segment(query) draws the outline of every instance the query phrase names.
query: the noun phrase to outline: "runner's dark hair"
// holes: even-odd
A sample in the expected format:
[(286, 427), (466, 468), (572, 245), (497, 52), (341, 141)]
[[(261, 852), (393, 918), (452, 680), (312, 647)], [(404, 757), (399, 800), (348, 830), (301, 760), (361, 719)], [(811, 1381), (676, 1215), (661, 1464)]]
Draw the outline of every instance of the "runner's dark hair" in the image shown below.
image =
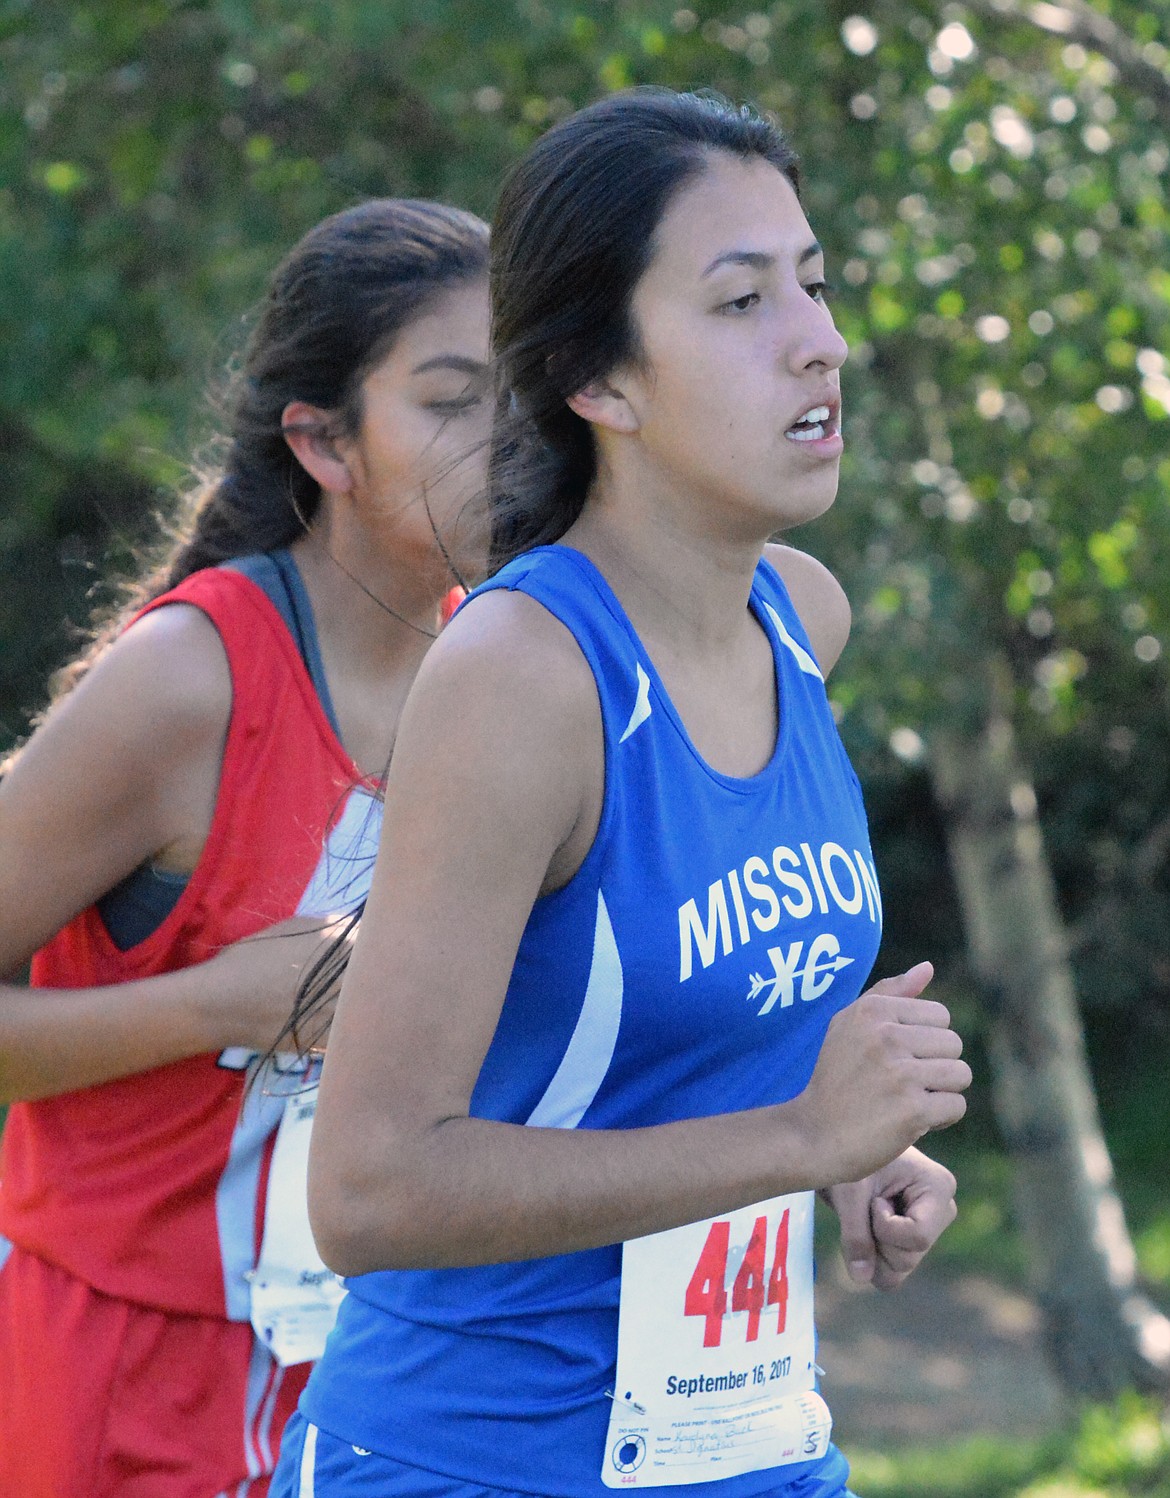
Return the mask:
[[(595, 476), (595, 452), (589, 425), (566, 405), (567, 398), (628, 360), (643, 359), (631, 311), (632, 296), (654, 253), (656, 230), (676, 193), (701, 174), (714, 153), (768, 162), (800, 189), (796, 154), (779, 128), (747, 105), (735, 105), (714, 93), (681, 93), (659, 88), (639, 88), (600, 100), (560, 123), (539, 139), (504, 184), (492, 230), (491, 274), (493, 335), (497, 388), (489, 461), (488, 498), (492, 523), (491, 566), (493, 572), (524, 550), (558, 540), (579, 515)], [(291, 1019), (276, 1046), (289, 1041), (302, 1056), (325, 1043), (332, 1001), (346, 965), (360, 910), (304, 976)]]
[(302, 401), (331, 413), (326, 437), (353, 435), (362, 423), (361, 382), (386, 354), (397, 336), (444, 288), (487, 272), (488, 228), (477, 216), (446, 205), (406, 199), (376, 199), (356, 205), (319, 222), (292, 249), (273, 274), (238, 368), (230, 373), (218, 403), (223, 413), (223, 430), (211, 445), (220, 461), (202, 469), (168, 521), (165, 545), (127, 589), (115, 613), (99, 626), (85, 651), (53, 678), (54, 701), (72, 688), (136, 611), (194, 573), (244, 555), (281, 548), (300, 536), (317, 511), (321, 489), (293, 455), (282, 433), (282, 413), (290, 402)]
[[(359, 204), (321, 221), (298, 242), (273, 273), (238, 368), (230, 373), (219, 403), (224, 415), (218, 463), (200, 473), (168, 524), (169, 544), (128, 588), (116, 613), (97, 629), (86, 651), (54, 678), (54, 700), (72, 688), (136, 611), (195, 573), (245, 555), (287, 547), (311, 524), (321, 498), (320, 488), (295, 457), (283, 435), (282, 416), (289, 403), (299, 400), (329, 413), (326, 439), (356, 434), (363, 418), (362, 383), (389, 351), (398, 335), (446, 289), (487, 274), (489, 229), (479, 217), (450, 206), (408, 199), (376, 199)], [(314, 1010), (313, 991), (333, 992), (348, 950), (346, 936), (357, 924), (359, 909), (307, 979), (288, 1028)]]
[(634, 291), (653, 256), (657, 229), (675, 194), (701, 174), (714, 153), (770, 163), (799, 190), (798, 158), (780, 128), (747, 105), (735, 105), (715, 93), (681, 93), (649, 86), (614, 95), (583, 109), (544, 134), (505, 183), (492, 226), (492, 328), (499, 383), (489, 471), (493, 571), (524, 550), (558, 540), (578, 517), (595, 476), (595, 448), (588, 423), (569, 408), (566, 399), (626, 362), (644, 360), (631, 310)]

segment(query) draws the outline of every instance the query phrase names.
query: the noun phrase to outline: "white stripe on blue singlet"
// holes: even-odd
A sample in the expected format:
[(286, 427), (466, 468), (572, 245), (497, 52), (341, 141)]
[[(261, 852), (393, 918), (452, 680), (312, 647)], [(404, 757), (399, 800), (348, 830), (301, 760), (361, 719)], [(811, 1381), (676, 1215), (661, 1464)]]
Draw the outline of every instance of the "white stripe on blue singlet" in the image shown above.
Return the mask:
[(627, 726), (618, 743), (624, 743), (638, 727), (651, 716), (651, 706), (649, 697), (650, 687), (649, 677), (640, 663), (636, 662), (638, 689), (635, 704)]
[(314, 1469), (318, 1430), (316, 1426), (310, 1423), (306, 1427), (299, 1474), (298, 1498), (314, 1498), (315, 1490)]
[(786, 627), (779, 614), (770, 604), (765, 603), (765, 607), (774, 624), (780, 639), (796, 659), (802, 671), (823, 681), (823, 675), (816, 661), (792, 635)]
[(585, 994), (577, 1021), (563, 1058), (542, 1097), (526, 1121), (529, 1126), (575, 1128), (597, 1094), (612, 1061), (621, 1019), (623, 995), (623, 970), (604, 897), (599, 890), (592, 960)]

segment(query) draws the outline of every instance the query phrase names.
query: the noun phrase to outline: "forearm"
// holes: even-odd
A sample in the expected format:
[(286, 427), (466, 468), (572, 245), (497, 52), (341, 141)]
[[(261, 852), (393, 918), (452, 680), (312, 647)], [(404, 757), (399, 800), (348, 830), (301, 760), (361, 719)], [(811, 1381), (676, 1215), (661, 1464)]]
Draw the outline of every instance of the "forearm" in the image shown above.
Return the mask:
[(212, 1006), (204, 1002), (208, 980), (203, 965), (116, 985), (74, 990), (26, 988), (10, 984), (0, 985), (0, 1100), (5, 1102), (42, 1098), (106, 1082), (236, 1043), (230, 1005)]
[(654, 1233), (774, 1196), (820, 1185), (823, 1171), (832, 1167), (814, 1158), (798, 1103), (629, 1130), (565, 1130), (525, 1127), (465, 1117), (444, 1119), (410, 1142), (364, 1134), (363, 1160), (393, 1161), (392, 1167), (359, 1178), (333, 1158), (329, 1130), (314, 1140), (309, 1189), (314, 1230), (327, 1262), (341, 1273), (360, 1273), (382, 1268), (441, 1267), (499, 1262), (577, 1251)]

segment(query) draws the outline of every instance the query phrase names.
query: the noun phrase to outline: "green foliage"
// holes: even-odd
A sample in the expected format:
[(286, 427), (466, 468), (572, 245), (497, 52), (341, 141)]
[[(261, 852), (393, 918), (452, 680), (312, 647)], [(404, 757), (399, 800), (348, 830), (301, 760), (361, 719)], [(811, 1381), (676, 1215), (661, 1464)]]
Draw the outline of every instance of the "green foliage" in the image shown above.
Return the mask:
[[(1054, 1469), (1059, 1462), (1063, 1444), (1056, 1439), (1045, 1442), (1015, 1441), (979, 1437), (959, 1444), (894, 1452), (850, 1451), (851, 1483), (863, 1498), (1019, 1498), (1031, 1481)], [(1067, 1498), (1082, 1490), (1070, 1489)]]
[(1130, 1394), (1114, 1405), (1088, 1409), (1075, 1430), (1040, 1441), (998, 1440), (982, 1437), (947, 1447), (914, 1449), (895, 1453), (853, 1452), (851, 1484), (866, 1498), (1139, 1498), (1170, 1498), (1170, 1435), (1164, 1410), (1155, 1402)]
[[(1170, 1307), (1170, 1197), (1166, 1192), (1165, 1162), (1170, 1156), (1170, 1114), (1165, 1105), (1165, 1068), (1162, 1049), (1151, 1048), (1140, 1026), (1126, 1025), (1126, 1036), (1108, 1033), (1117, 1026), (1111, 1014), (1092, 1011), (1087, 1034), (1102, 1125), (1136, 1254), (1139, 1282), (1163, 1308)], [(1014, 1225), (1013, 1168), (1003, 1149), (993, 1113), (979, 1007), (968, 990), (944, 979), (935, 991), (954, 1015), (976, 1078), (968, 1097), (969, 1112), (962, 1126), (931, 1135), (927, 1149), (953, 1171), (959, 1183), (959, 1216), (931, 1251), (931, 1264), (945, 1272), (978, 1274), (1025, 1290), (1029, 1282), (1025, 1250)]]
[(872, 792), (891, 926), (887, 955), (961, 956), (937, 821), (913, 761), (939, 717), (979, 712), (987, 656), (1006, 655), (1086, 1000), (1148, 1026), (1170, 1014), (1170, 734), (1170, 403), (1169, 16), (1165, 7), (1118, 0), (1105, 7), (1117, 46), (1070, 39), (1059, 6), (1017, 11), (1012, 2), (675, 0), (260, 0), (10, 0), (0, 14), (0, 421), (14, 460), (3, 518), (6, 652), (0, 723), (11, 737), (67, 643), (55, 621), (84, 615), (86, 585), (148, 529), (152, 490), (171, 484), (210, 418), (199, 393), (246, 331), (242, 317), (278, 256), (315, 220), (367, 193), (445, 196), (488, 213), (506, 165), (548, 124), (601, 92), (643, 82), (715, 87), (779, 113), (807, 161), (805, 201), (840, 283), (835, 309), (854, 351), (845, 375), (848, 449), (840, 503), (805, 539), (843, 575), (855, 604), (854, 642), (833, 687), (846, 736)]
[(851, 1457), (851, 1484), (866, 1498), (1132, 1498), (1170, 1498), (1170, 1438), (1163, 1409), (1134, 1394), (1111, 1406), (1087, 1411), (1074, 1434), (1042, 1441), (997, 1441), (984, 1437), (952, 1446), (898, 1453), (858, 1452)]

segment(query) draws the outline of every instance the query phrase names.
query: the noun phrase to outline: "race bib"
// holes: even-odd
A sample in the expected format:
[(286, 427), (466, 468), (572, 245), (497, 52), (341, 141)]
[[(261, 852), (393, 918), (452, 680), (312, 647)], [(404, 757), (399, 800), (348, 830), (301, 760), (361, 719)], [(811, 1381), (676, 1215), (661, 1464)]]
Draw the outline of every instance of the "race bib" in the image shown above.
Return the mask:
[(711, 1481), (821, 1457), (828, 1448), (832, 1417), (815, 1387), (815, 1337), (813, 1313), (812, 1192), (779, 1197), (710, 1219), (625, 1243), (623, 1247), (616, 1382), (601, 1476), (607, 1488), (645, 1488)]
[(340, 1279), (324, 1265), (316, 1250), (309, 1224), (307, 1202), (307, 1175), (309, 1143), (318, 1090), (315, 1084), (287, 1098), (275, 1143), (269, 1175), (260, 1259), (251, 1274), (251, 1320), (254, 1330), (283, 1367), (320, 1358), (345, 1291)]
[[(260, 1258), (251, 1275), (251, 1325), (283, 1366), (319, 1359), (345, 1293), (341, 1280), (321, 1262), (312, 1237), (307, 1210), (307, 1167), (310, 1135), (318, 1091), (313, 1084), (296, 1090), (286, 1101), (271, 1160)], [(334, 921), (354, 913), (367, 895), (378, 846), (382, 815), (379, 797), (360, 786), (349, 794), (342, 812), (328, 834), (316, 868), (297, 905), (296, 914)], [(304, 1065), (299, 1058), (288, 1057), (293, 1069)], [(275, 1071), (287, 1070), (278, 1056)]]

